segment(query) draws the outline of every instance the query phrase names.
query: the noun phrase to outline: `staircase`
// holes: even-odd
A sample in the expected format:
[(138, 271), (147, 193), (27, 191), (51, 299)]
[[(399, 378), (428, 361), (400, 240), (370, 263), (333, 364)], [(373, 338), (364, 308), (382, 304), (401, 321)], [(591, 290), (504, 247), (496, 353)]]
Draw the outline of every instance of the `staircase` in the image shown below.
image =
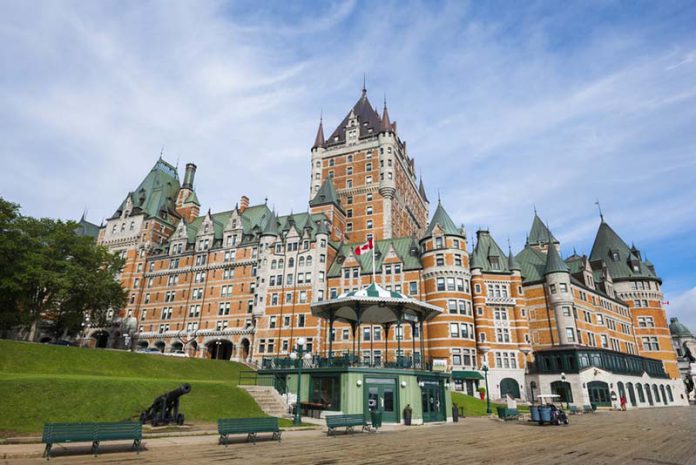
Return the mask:
[(254, 399), (263, 411), (269, 416), (282, 417), (288, 417), (289, 415), (287, 405), (276, 389), (270, 386), (240, 385), (239, 387), (247, 391)]

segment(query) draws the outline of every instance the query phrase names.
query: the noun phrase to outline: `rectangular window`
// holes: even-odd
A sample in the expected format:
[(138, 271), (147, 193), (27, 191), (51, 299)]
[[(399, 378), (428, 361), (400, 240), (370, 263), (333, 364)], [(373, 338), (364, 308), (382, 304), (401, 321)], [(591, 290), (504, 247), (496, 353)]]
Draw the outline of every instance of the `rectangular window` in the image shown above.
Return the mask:
[(436, 282), (437, 284), (437, 291), (445, 291), (445, 279), (443, 278), (437, 278)]
[(568, 342), (575, 342), (575, 333), (573, 329), (574, 328), (566, 328), (566, 336), (568, 340)]

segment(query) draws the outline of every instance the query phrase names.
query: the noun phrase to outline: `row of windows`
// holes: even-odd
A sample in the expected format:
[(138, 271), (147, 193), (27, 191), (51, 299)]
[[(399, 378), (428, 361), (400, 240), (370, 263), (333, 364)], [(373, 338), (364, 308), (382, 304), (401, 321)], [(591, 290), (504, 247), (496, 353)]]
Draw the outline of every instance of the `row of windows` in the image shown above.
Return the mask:
[[(313, 262), (312, 255), (306, 257), (300, 256), (297, 261), (298, 267), (312, 266)], [(283, 269), (284, 263), (284, 259), (278, 260), (272, 260), (270, 268), (272, 270), (279, 269)], [(287, 264), (288, 268), (293, 268), (295, 265), (295, 261), (293, 257), (289, 257)]]
[(447, 305), (449, 313), (454, 314), (458, 313), (464, 315), (473, 316), (471, 302), (465, 300), (461, 300), (449, 299)]
[[(262, 354), (265, 353), (269, 353), (271, 354), (275, 352), (275, 339), (259, 339), (258, 353)], [(311, 353), (313, 350), (313, 338), (307, 338), (304, 348), (305, 351)], [(290, 341), (286, 339), (281, 342), (282, 352), (288, 352), (290, 348)]]
[(464, 292), (469, 293), (470, 289), (468, 280), (461, 278), (457, 278), (450, 277), (446, 278), (436, 278), (437, 291), (451, 291)]
[[(307, 303), (307, 291), (302, 290), (298, 292), (298, 303)], [(272, 293), (270, 300), (270, 305), (277, 305), (281, 302), (279, 300), (281, 296), (277, 293)], [(285, 294), (285, 298), (284, 303), (293, 303), (293, 292), (289, 292)], [(318, 290), (319, 301), (323, 300), (323, 290)]]

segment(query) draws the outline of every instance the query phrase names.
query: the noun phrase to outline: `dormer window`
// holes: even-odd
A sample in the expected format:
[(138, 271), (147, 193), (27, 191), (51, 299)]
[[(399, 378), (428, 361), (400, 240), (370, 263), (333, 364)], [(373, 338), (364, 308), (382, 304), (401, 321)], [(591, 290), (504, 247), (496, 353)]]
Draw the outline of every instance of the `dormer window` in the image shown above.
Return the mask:
[(489, 257), (489, 260), (491, 267), (492, 270), (500, 270), (500, 266), (499, 259), (498, 257)]
[(616, 262), (619, 261), (619, 255), (618, 251), (614, 250), (613, 250), (610, 252), (612, 261)]

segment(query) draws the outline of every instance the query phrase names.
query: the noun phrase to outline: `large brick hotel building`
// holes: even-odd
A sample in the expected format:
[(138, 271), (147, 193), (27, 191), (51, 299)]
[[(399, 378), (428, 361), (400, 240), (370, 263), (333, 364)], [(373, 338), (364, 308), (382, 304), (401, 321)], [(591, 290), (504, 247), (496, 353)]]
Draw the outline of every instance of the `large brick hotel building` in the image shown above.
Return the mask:
[(610, 404), (615, 397), (625, 395), (630, 407), (685, 403), (662, 300), (661, 281), (654, 267), (635, 246), (629, 247), (602, 218), (590, 256), (560, 257), (560, 244), (535, 212), (526, 244), (518, 254), (500, 246), (489, 230), (475, 231), (475, 244), (438, 201), (430, 218), (430, 202), (406, 146), (385, 106), (381, 115), (373, 108), (364, 88), (360, 98), (328, 138), (321, 122), (312, 148), (308, 206), (286, 216), (271, 210), (266, 203), (254, 204), (245, 196), (229, 211), (202, 214), (194, 183), (196, 165), (187, 164), (182, 183), (176, 168), (160, 159), (136, 189), (130, 192), (99, 232), (98, 241), (128, 259), (120, 278), (129, 293), (127, 305), (115, 315), (113, 327), (96, 329), (89, 335), (100, 346), (156, 347), (164, 351), (184, 351), (191, 356), (259, 363), (264, 357), (287, 355), (297, 337), (306, 337), (308, 350), (321, 355), (327, 351), (328, 323), (311, 315), (310, 304), (370, 285), (373, 278), (372, 254), (355, 255), (355, 246), (374, 240), (376, 284), (440, 307), (443, 313), (422, 327), (406, 324), (400, 327), (335, 325), (333, 351), (357, 353), (363, 361), (377, 365), (400, 353), (433, 361), (451, 373), (457, 388), (472, 393), (479, 383), (482, 365), (487, 364), (492, 397), (508, 395), (530, 399), (541, 393), (557, 393), (574, 403)]

